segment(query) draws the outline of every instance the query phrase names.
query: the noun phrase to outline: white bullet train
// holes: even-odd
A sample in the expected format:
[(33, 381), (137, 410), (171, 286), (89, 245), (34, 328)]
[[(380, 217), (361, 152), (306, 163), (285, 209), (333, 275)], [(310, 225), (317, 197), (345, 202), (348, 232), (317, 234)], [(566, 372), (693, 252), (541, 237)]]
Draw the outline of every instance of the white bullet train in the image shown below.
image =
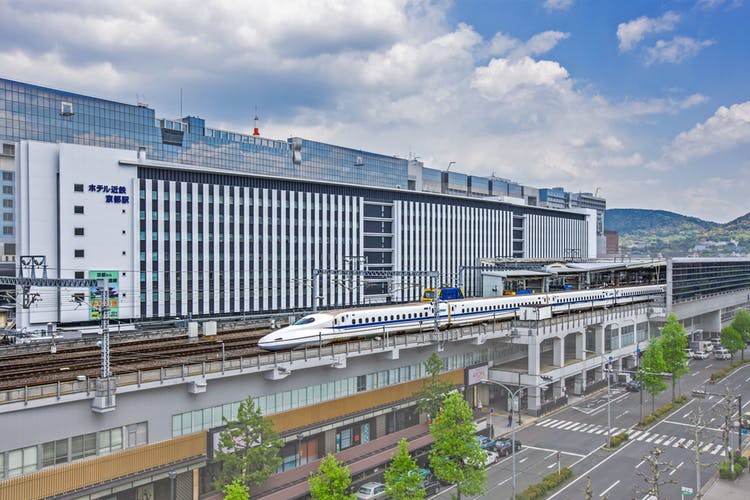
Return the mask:
[[(333, 341), (357, 337), (409, 332), (432, 329), (435, 323), (434, 308), (432, 303), (421, 302), (385, 306), (321, 312), (305, 316), (293, 324), (265, 335), (257, 342), (260, 348), (271, 351), (324, 344)], [(439, 302), (438, 324), (440, 328), (465, 325), (497, 320), (515, 319), (521, 306), (551, 305), (553, 314), (579, 310), (605, 307), (652, 300), (663, 296), (665, 289), (664, 284), (615, 288), (607, 288), (539, 294), (492, 297)]]

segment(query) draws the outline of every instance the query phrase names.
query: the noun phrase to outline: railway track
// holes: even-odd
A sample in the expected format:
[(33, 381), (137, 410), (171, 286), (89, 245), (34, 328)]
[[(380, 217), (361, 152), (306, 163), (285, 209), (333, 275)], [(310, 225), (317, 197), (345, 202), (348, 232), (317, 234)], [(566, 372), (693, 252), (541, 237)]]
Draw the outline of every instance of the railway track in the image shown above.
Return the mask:
[[(258, 352), (257, 339), (269, 331), (268, 329), (251, 331), (222, 333), (214, 337), (202, 337), (196, 341), (189, 341), (187, 336), (133, 341), (115, 342), (110, 346), (110, 365), (112, 373), (117, 374), (182, 364), (221, 359), (230, 359)], [(11, 389), (31, 385), (44, 384), (74, 380), (77, 376), (96, 377), (100, 374), (101, 352), (93, 342), (92, 345), (67, 349), (60, 347), (56, 353), (40, 353), (0, 355), (0, 389)]]

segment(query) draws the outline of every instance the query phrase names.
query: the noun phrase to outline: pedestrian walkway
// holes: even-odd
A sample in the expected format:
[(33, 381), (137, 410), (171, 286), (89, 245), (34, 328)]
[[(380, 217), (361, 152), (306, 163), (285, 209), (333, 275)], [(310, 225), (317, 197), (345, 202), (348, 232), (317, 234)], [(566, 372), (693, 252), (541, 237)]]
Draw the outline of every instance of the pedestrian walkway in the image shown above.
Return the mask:
[[(746, 470), (738, 479), (731, 481), (719, 479), (717, 474), (703, 487), (703, 500), (744, 500), (748, 498), (750, 489), (750, 471)], [(750, 456), (750, 450), (746, 450), (743, 454), (745, 456)]]

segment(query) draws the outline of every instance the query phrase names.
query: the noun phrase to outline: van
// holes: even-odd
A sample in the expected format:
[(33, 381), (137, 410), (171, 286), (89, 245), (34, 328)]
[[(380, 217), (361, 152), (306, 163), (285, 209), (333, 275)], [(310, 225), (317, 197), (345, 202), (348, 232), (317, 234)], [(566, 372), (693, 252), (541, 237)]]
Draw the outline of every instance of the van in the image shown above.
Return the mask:
[(715, 349), (713, 352), (715, 359), (720, 359), (727, 360), (731, 359), (731, 355), (729, 351), (725, 348), (721, 348)]
[(712, 352), (714, 347), (712, 342), (707, 340), (697, 341), (693, 342), (693, 350), (696, 351)]

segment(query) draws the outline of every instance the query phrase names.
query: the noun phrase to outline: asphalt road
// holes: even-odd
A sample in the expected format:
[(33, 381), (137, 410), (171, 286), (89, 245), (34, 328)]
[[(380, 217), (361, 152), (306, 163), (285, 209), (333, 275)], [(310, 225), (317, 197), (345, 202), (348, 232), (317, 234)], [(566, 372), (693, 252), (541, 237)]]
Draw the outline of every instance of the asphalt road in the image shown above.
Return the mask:
[[(639, 431), (634, 428), (639, 419), (641, 395), (618, 387), (612, 389), (610, 405), (612, 434), (628, 431), (632, 438), (613, 452), (602, 449), (607, 437), (607, 398), (606, 391), (578, 401), (559, 411), (526, 424), (515, 433), (524, 446), (516, 455), (516, 485), (518, 493), (531, 484), (538, 483), (546, 475), (557, 470), (558, 458), (562, 467), (572, 467), (576, 478), (549, 498), (562, 499), (583, 499), (588, 476), (593, 499), (624, 500), (643, 499), (650, 487), (644, 479), (653, 477), (652, 468), (647, 458), (657, 447), (660, 451), (659, 498), (679, 499), (681, 487), (696, 488), (696, 441), (702, 462), (701, 485), (705, 484), (714, 474), (724, 452), (721, 426), (724, 422), (721, 395), (695, 399), (691, 394), (693, 388), (706, 387), (710, 393), (723, 394), (727, 385), (731, 394), (742, 394), (743, 413), (750, 410), (750, 366), (741, 367), (720, 383), (708, 384), (708, 374), (726, 366), (730, 362), (711, 359), (690, 361), (690, 373), (683, 377), (678, 386), (677, 395), (687, 394), (690, 401), (646, 431)], [(512, 496), (512, 458), (508, 457), (489, 467), (485, 494), (473, 498), (502, 499)], [(657, 409), (671, 400), (671, 386), (654, 400)], [(705, 427), (696, 438), (694, 420), (699, 410), (704, 414)], [(651, 395), (643, 393), (644, 415), (651, 413)], [(732, 449), (737, 449), (738, 431), (735, 427), (730, 433), (729, 444)], [(447, 500), (456, 488), (446, 488), (433, 498)], [(509, 431), (501, 418), (496, 418), (496, 432), (503, 434)], [(742, 436), (745, 443), (750, 436)], [(735, 402), (734, 422), (737, 417)]]

